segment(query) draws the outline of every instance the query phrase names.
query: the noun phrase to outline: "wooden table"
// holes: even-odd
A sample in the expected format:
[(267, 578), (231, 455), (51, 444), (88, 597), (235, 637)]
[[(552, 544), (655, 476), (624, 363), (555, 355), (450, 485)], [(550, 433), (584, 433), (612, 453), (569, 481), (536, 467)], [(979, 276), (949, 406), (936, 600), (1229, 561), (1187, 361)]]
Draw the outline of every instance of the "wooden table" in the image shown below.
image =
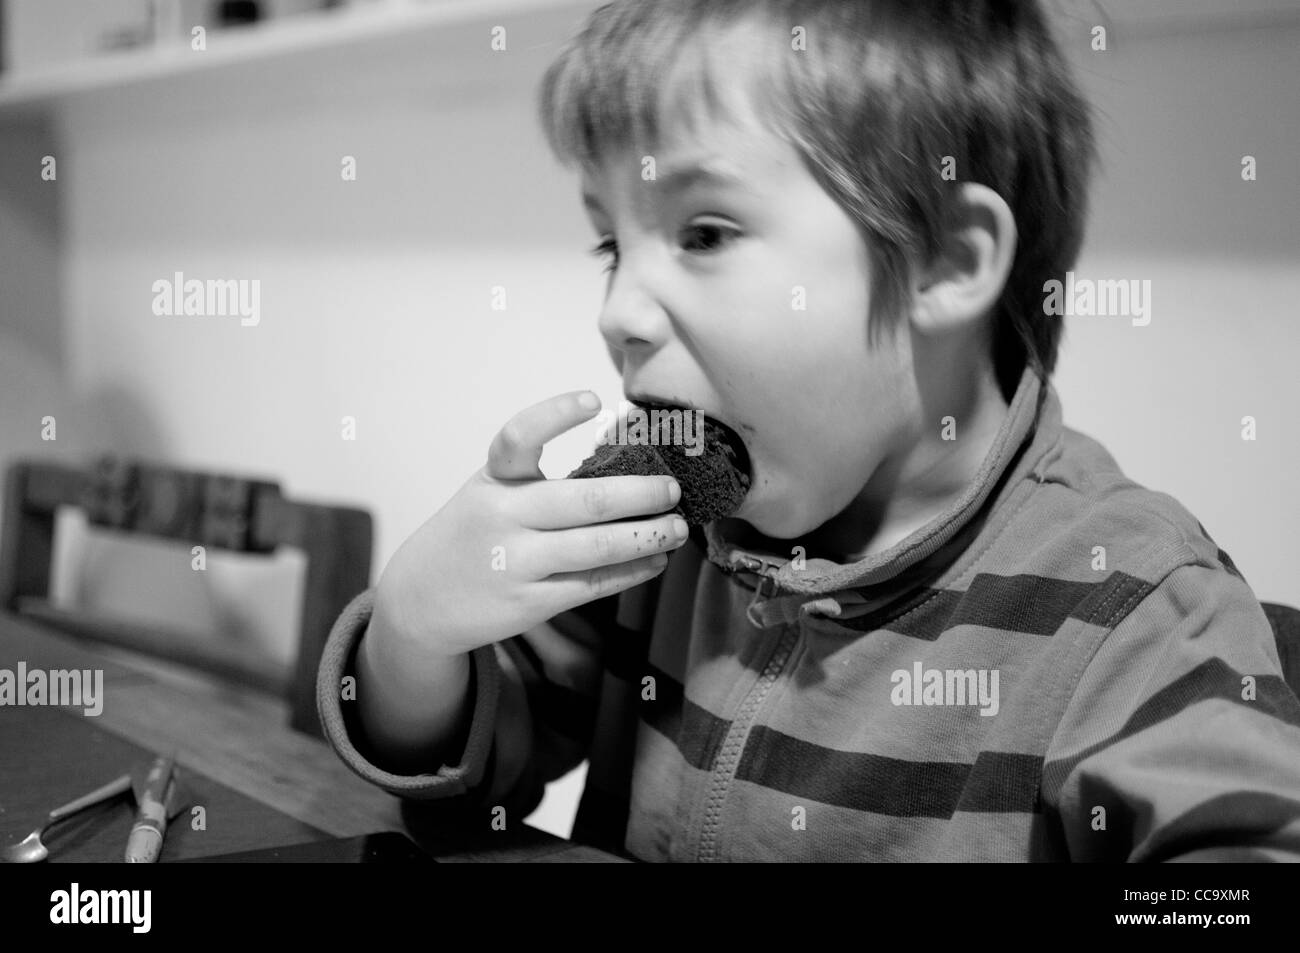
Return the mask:
[[(169, 830), (162, 861), (385, 831), (406, 832), (442, 862), (585, 862), (618, 860), (611, 855), (572, 843), (519, 823), (514, 831), (469, 833), (463, 820), (403, 816), (401, 801), (354, 775), (322, 740), (289, 729), (287, 703), (257, 692), (235, 688), (135, 654), (68, 636), (18, 615), (0, 612), (0, 668), (16, 672), (21, 661), (28, 670), (103, 670), (103, 712), (92, 717), (75, 708), (0, 707), (0, 835), (7, 844), (39, 826), (44, 813), (123, 772), (143, 768), (154, 753), (176, 750), (182, 776), (188, 778), (195, 802), (204, 804), (206, 830), (196, 831), (191, 813), (182, 814)], [(51, 860), (111, 860), (120, 856), (133, 809), (124, 800), (107, 819), (93, 815), (58, 829), (58, 849), (51, 837)]]

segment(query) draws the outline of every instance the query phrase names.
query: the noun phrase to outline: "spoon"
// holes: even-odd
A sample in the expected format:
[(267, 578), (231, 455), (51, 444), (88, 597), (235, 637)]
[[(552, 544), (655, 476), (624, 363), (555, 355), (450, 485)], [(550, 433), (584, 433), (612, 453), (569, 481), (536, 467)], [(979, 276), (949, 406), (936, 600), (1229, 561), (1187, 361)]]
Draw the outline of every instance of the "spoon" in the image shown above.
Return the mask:
[(30, 834), (18, 843), (0, 850), (0, 860), (17, 863), (31, 863), (45, 860), (49, 853), (41, 838), (55, 824), (93, 806), (117, 796), (131, 789), (132, 781), (130, 774), (125, 774), (103, 786), (50, 812), (43, 826)]

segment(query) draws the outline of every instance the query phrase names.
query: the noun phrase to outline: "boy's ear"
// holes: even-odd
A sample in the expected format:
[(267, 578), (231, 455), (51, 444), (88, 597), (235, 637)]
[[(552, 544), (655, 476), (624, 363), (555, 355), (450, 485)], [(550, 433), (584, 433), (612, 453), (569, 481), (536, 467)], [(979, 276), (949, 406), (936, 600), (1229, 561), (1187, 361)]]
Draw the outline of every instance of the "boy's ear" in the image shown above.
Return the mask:
[(993, 308), (1007, 282), (1014, 259), (1018, 236), (1013, 213), (999, 194), (983, 185), (966, 183), (959, 187), (959, 197), (951, 216), (949, 228), (942, 238), (940, 251), (926, 268), (918, 270), (914, 278), (912, 323), (922, 333), (939, 334), (971, 327)]

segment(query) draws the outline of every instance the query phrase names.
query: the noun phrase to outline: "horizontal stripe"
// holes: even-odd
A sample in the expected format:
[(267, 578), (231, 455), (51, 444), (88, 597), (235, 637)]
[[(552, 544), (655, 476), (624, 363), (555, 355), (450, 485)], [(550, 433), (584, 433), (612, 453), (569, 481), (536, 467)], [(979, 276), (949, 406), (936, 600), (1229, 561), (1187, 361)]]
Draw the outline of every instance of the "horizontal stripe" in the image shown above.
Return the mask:
[(1135, 710), (1122, 727), (1108, 737), (1068, 757), (1048, 762), (1045, 771), (1049, 776), (1063, 780), (1083, 761), (1095, 754), (1168, 720), (1195, 704), (1210, 700), (1226, 701), (1264, 714), (1300, 728), (1300, 702), (1281, 678), (1273, 675), (1254, 675), (1256, 697), (1252, 700), (1242, 699), (1243, 676), (1217, 656), (1206, 660), (1152, 695)]
[(1220, 547), (1205, 529), (1202, 523), (1198, 520), (1196, 524), (1201, 535), (1215, 547), (1216, 551), (1216, 558), (1229, 573), (1244, 581), (1244, 577), (1241, 573), (1228, 553)]
[(1284, 679), (1294, 691), (1300, 691), (1300, 611), (1288, 606), (1272, 603), (1261, 603), (1274, 637)]
[(1260, 791), (1243, 791), (1225, 794), (1203, 802), (1159, 829), (1149, 846), (1144, 844), (1140, 860), (1154, 862), (1164, 862), (1190, 851), (1218, 848), (1242, 848), (1250, 846), (1280, 847), (1283, 840), (1274, 835), (1289, 825), (1298, 825), (1288, 840), (1300, 851), (1300, 800)]
[(827, 804), (898, 817), (950, 818), (955, 811), (1037, 813), (1042, 759), (1031, 755), (981, 751), (973, 765), (948, 762), (907, 761), (872, 754), (838, 751), (802, 740), (760, 725), (751, 730), (737, 769), (735, 778)]
[(1265, 714), (1296, 727), (1300, 727), (1300, 702), (1279, 676), (1269, 674), (1252, 676), (1255, 680), (1255, 699), (1242, 698), (1244, 673), (1238, 672), (1216, 655), (1204, 661), (1149, 697), (1109, 741), (1114, 743), (1171, 717), (1198, 702), (1213, 699), (1227, 701)]
[[(958, 762), (925, 762), (833, 749), (793, 737), (762, 724), (753, 726), (743, 749), (735, 777), (821, 802), (897, 816), (949, 817), (956, 810), (979, 812), (1037, 812), (1041, 759), (1035, 756), (981, 751), (972, 765)], [(697, 770), (711, 771), (731, 724), (687, 699), (680, 684), (656, 669), (656, 699), (641, 702), (641, 717), (649, 726), (674, 743), (685, 761)], [(863, 807), (858, 798), (876, 797)], [(863, 788), (872, 788), (875, 794), (863, 795)]]
[(731, 725), (730, 721), (716, 716), (688, 699), (683, 699), (681, 732), (675, 737), (668, 735), (677, 745), (683, 756), (692, 766), (708, 771), (712, 770)]
[(1295, 855), (1291, 852), (1277, 849), (1270, 845), (1249, 847), (1214, 847), (1181, 854), (1171, 860), (1181, 863), (1275, 863), (1279, 862), (1294, 863)]
[(652, 666), (642, 666), (649, 669), (645, 674), (655, 678), (655, 691), (653, 699), (646, 699), (641, 691), (639, 678), (627, 690), (636, 692), (640, 701), (640, 718), (666, 738), (676, 740), (681, 731), (684, 691), (681, 683)]
[(647, 725), (675, 744), (685, 761), (693, 767), (706, 771), (711, 770), (731, 724), (728, 720), (718, 717), (686, 698), (681, 683), (651, 666), (649, 674), (655, 678), (655, 698), (650, 700), (641, 697), (640, 716)]
[[(958, 811), (949, 818), (897, 817), (858, 810), (772, 790), (741, 780), (730, 787), (722, 813), (722, 830), (719, 842), (720, 855), (729, 861), (786, 862), (915, 862), (919, 860), (950, 862), (1009, 862), (1026, 860), (1026, 846), (1046, 815), (1027, 813), (979, 813)], [(677, 844), (678, 854), (669, 859), (694, 860), (689, 841)], [(804, 823), (797, 825), (791, 823), (798, 815)]]
[(976, 574), (967, 590), (927, 590), (904, 606), (895, 606), (854, 618), (838, 620), (834, 623), (856, 631), (886, 630), (932, 642), (948, 630), (961, 625), (976, 625), (1002, 630), (1044, 636), (1056, 634), (1069, 617), (1110, 628), (1152, 588), (1149, 583), (1115, 570), (1097, 582), (1083, 582), (1026, 574), (1007, 576), (985, 573)]
[(1219, 547), (1216, 552), (1216, 557), (1219, 561), (1229, 573), (1244, 581), (1244, 578), (1232, 559), (1228, 553)]

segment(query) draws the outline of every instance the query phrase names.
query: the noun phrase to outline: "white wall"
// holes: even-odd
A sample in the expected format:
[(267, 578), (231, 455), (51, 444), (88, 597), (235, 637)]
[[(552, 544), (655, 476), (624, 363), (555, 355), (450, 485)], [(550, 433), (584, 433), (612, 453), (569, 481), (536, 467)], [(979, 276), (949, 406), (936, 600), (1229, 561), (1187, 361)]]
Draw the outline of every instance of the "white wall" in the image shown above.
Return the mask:
[[(574, 27), (572, 12), (508, 23), (512, 50), (488, 68), (466, 71), (451, 39), (420, 56), (411, 42), (365, 47), (352, 59), (332, 56), (319, 77), (284, 66), (285, 84), (260, 93), (241, 75), (216, 88), (202, 77), (181, 77), (167, 95), (113, 91), (74, 101), (61, 114), (57, 149), (23, 131), (23, 166), (12, 178), (19, 189), (39, 188), (37, 159), (27, 180), (27, 153), (57, 152), (62, 219), (37, 262), (59, 275), (29, 284), (18, 261), (1, 266), (4, 286), (25, 289), (0, 331), (2, 458), (37, 453), (73, 460), (110, 450), (192, 467), (271, 476), (292, 496), (367, 505), (376, 517), (375, 579), (396, 548), (484, 462), (494, 432), (517, 410), (558, 392), (590, 386), (612, 405), (622, 392), (594, 323), (603, 287), (573, 181), (544, 151), (531, 97), (553, 46)], [(117, 543), (86, 535), (79, 519), (64, 519), (57, 595), (124, 616), (228, 632), (252, 628), (274, 655), (289, 655), (294, 607), (283, 581), (302, 568), (286, 553), (269, 577), (253, 575), (244, 559), (214, 554), (206, 574), (188, 572), (188, 554), (135, 550), (126, 562)], [(152, 314), (152, 283), (180, 270), (188, 277), (261, 280), (261, 322), (244, 328), (237, 318), (167, 318)], [(591, 450), (595, 432), (586, 427), (553, 441), (541, 463), (550, 476), (566, 474)], [(7, 245), (28, 246), (27, 225), (6, 213), (0, 223)], [(58, 442), (38, 440), (40, 417), (57, 415)], [(358, 179), (346, 183), (339, 174), (342, 155), (356, 156)], [(507, 311), (491, 310), (493, 286), (505, 286)], [(341, 439), (343, 416), (356, 417), (357, 440)], [(540, 822), (567, 834), (563, 810), (557, 823)]]
[[(492, 434), (515, 410), (560, 391), (589, 385), (616, 401), (619, 386), (593, 325), (599, 294), (570, 183), (542, 150), (528, 94), (545, 64), (545, 50), (518, 50), (500, 70), (461, 77), (453, 88), (432, 90), (426, 77), (405, 87), (379, 70), (379, 81), (332, 74), (286, 96), (270, 92), (262, 102), (196, 81), (173, 96), (141, 102), (124, 93), (76, 105), (65, 118), (67, 212), (63, 227), (68, 376), (90, 405), (117, 408), (109, 425), (73, 435), (95, 449), (122, 448), (196, 467), (230, 468), (279, 478), (290, 494), (369, 505), (376, 517), (375, 576), (403, 540), (484, 462)], [(261, 323), (243, 328), (237, 318), (158, 317), (152, 313), (152, 283), (178, 271), (189, 277), (258, 279), (261, 287)], [(580, 460), (591, 435), (575, 434), (557, 442), (542, 465), (558, 473)], [(505, 286), (508, 310), (491, 310), (491, 288)], [(341, 179), (341, 156), (356, 157), (357, 180)], [(343, 416), (356, 417), (357, 440), (341, 439)]]
[[(1104, 169), (1095, 192), (1095, 212), (1088, 243), (1076, 271), (1081, 277), (1150, 279), (1153, 315), (1145, 328), (1117, 318), (1069, 318), (1057, 381), (1067, 423), (1102, 440), (1131, 478), (1182, 500), (1234, 560), (1261, 599), (1300, 605), (1300, 556), (1291, 540), (1300, 524), (1300, 499), (1293, 490), (1300, 467), (1300, 371), (1300, 182), (1300, 27), (1127, 38), (1121, 31), (1109, 53), (1078, 52), (1079, 76), (1097, 108)], [(1259, 181), (1241, 181), (1242, 155), (1257, 157)], [(1257, 441), (1243, 441), (1241, 419), (1249, 414), (1257, 419)]]
[[(398, 545), (481, 464), (494, 431), (517, 409), (559, 391), (591, 386), (611, 405), (621, 393), (594, 323), (603, 287), (573, 181), (546, 155), (531, 107), (537, 77), (575, 18), (566, 13), (519, 45), (499, 74), (439, 91), (426, 80), (402, 89), (326, 74), (305, 99), (228, 93), (198, 104), (204, 86), (178, 83), (173, 97), (141, 107), (126, 93), (69, 110), (59, 144), (61, 221), (61, 270), (58, 286), (5, 264), (0, 452), (31, 451), (34, 422), (53, 401), (60, 408), (60, 455), (116, 450), (192, 466), (273, 475), (294, 495), (367, 504), (377, 517), (376, 576)], [(1300, 604), (1300, 555), (1288, 543), (1300, 521), (1300, 502), (1290, 488), (1300, 467), (1298, 344), (1297, 72), (1300, 30), (1293, 28), (1164, 37), (1115, 37), (1111, 53), (1090, 54), (1084, 37), (1075, 45), (1083, 82), (1099, 106), (1105, 168), (1080, 276), (1151, 279), (1155, 314), (1145, 329), (1119, 319), (1071, 319), (1058, 377), (1067, 423), (1101, 439), (1135, 479), (1179, 497), (1235, 559), (1261, 598)], [(261, 279), (262, 323), (246, 329), (233, 318), (163, 318), (151, 314), (152, 284), (180, 269), (189, 277)], [(554, 443), (542, 463), (548, 475), (563, 475), (591, 445), (591, 434), (577, 431)], [(266, 638), (287, 652), (286, 603), (261, 589), (252, 601), (267, 604)], [(574, 779), (544, 810), (542, 824), (564, 831)], [(211, 590), (241, 589), (231, 567), (204, 580)], [(6, 197), (0, 239), (14, 246), (13, 199)], [(1238, 160), (1258, 156), (1260, 181), (1241, 183)], [(1240, 418), (1250, 413), (1260, 421), (1257, 442), (1240, 441)], [(359, 180), (341, 181), (340, 156), (357, 156)], [(492, 285), (507, 287), (508, 311), (489, 309)], [(356, 442), (339, 437), (344, 414), (358, 419)], [(210, 612), (211, 593), (195, 592), (192, 613)]]

